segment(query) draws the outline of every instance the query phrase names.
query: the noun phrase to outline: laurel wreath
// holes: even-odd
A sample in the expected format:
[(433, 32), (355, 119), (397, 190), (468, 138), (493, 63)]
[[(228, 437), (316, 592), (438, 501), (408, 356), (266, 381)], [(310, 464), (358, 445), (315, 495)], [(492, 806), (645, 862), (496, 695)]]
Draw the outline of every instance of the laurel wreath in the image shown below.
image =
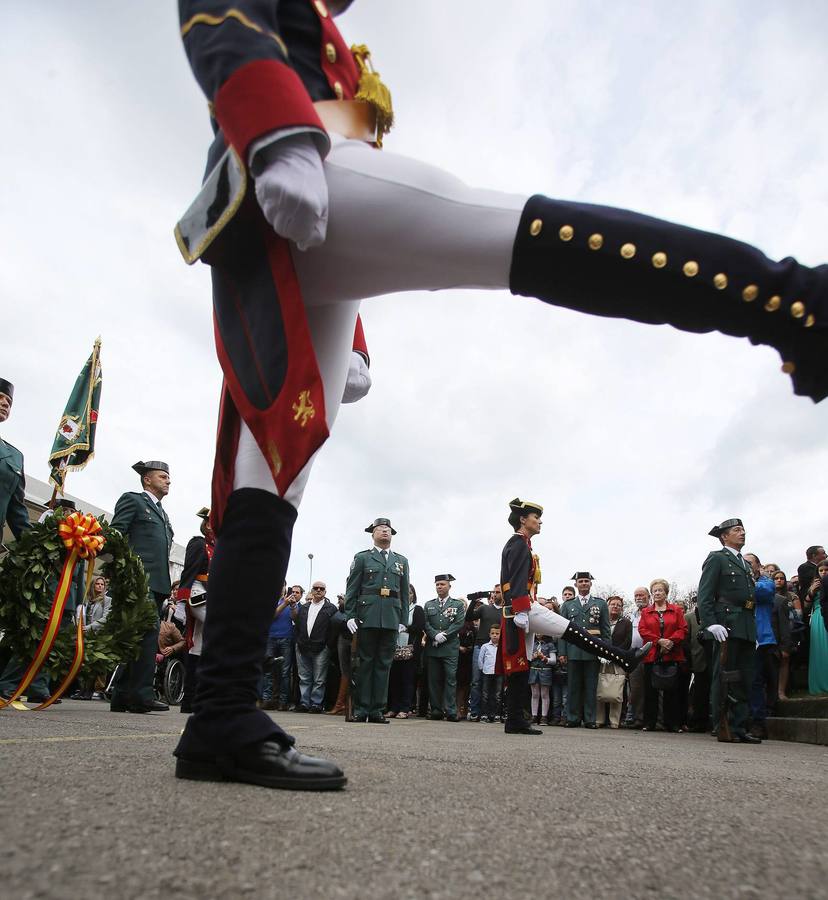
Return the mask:
[[(49, 516), (46, 520), (24, 531), (0, 564), (0, 631), (4, 632), (0, 644), (26, 663), (34, 657), (48, 618), (57, 585), (57, 579), (67, 552), (57, 530), (64, 517)], [(148, 599), (148, 581), (139, 557), (133, 552), (126, 538), (103, 519), (99, 519), (106, 543), (98, 559), (102, 564), (96, 573), (109, 579), (110, 611), (102, 628), (84, 634), (84, 677), (108, 676), (117, 664), (138, 657), (140, 639), (154, 624), (156, 617), (155, 605)], [(75, 628), (62, 627), (44, 668), (54, 680), (68, 672), (75, 650)]]

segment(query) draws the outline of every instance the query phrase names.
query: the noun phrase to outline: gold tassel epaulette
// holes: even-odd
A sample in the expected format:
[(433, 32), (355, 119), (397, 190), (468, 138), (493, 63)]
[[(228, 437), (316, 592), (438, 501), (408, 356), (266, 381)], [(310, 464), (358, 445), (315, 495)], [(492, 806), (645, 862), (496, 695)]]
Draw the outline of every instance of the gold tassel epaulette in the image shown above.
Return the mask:
[(352, 45), (350, 49), (359, 70), (359, 80), (355, 99), (369, 103), (375, 110), (377, 122), (376, 145), (381, 148), (383, 136), (389, 132), (393, 126), (394, 118), (391, 94), (388, 88), (382, 81), (379, 73), (375, 72), (371, 63), (371, 53), (366, 45)]
[(541, 583), (541, 570), (538, 553), (532, 553), (535, 565), (534, 570), (534, 582), (536, 585)]

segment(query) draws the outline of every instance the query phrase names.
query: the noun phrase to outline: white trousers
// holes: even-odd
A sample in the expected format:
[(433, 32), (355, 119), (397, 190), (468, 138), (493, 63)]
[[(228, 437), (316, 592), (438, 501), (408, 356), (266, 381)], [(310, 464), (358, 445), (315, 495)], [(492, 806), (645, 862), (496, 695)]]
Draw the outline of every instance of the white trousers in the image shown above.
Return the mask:
[(543, 637), (560, 638), (566, 630), (569, 624), (569, 620), (544, 606), (533, 599), (529, 612), (529, 631), (526, 636), (526, 658), (531, 660), (534, 650), (535, 636)]
[[(342, 400), (360, 301), (369, 297), (411, 291), (457, 288), (508, 289), (512, 250), (522, 210), (528, 197), (471, 188), (439, 168), (332, 134), (332, 148), (324, 164), (329, 194), (329, 218), (326, 242), (321, 246), (302, 253), (293, 247), (292, 254), (304, 301), (311, 336), (324, 387), (328, 429), (332, 431)], [(277, 493), (271, 473), (249, 429), (242, 423), (233, 488), (254, 487)], [(313, 461), (313, 456), (283, 495), (294, 507), (299, 505)]]

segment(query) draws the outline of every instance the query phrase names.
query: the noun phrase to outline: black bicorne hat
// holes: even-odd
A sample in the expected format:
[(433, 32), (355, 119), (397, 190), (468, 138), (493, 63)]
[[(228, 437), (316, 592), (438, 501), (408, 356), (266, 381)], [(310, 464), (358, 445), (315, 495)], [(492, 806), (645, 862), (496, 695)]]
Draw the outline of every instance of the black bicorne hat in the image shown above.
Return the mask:
[(394, 536), (397, 532), (391, 525), (390, 519), (381, 517), (380, 518), (376, 518), (372, 524), (365, 528), (365, 532), (370, 534), (373, 533), (374, 529), (380, 526), (388, 526)]
[(167, 463), (159, 460), (150, 460), (145, 462), (139, 461), (132, 466), (133, 470), (142, 476), (151, 471), (162, 471), (169, 474), (169, 467)]
[(744, 527), (741, 519), (737, 518), (732, 518), (724, 521), (718, 525), (715, 526), (707, 533), (711, 536), (718, 538), (726, 531), (733, 527), (740, 526)]
[(0, 393), (6, 394), (13, 401), (14, 391), (14, 385), (10, 382), (0, 377)]

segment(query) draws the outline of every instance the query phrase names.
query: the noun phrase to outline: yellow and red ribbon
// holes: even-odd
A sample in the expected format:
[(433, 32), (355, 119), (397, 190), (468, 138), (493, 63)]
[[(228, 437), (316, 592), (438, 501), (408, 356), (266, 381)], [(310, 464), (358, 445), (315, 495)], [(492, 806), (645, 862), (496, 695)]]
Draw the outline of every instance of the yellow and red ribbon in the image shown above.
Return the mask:
[[(47, 659), (58, 634), (68, 595), (72, 584), (75, 567), (79, 559), (94, 560), (106, 542), (100, 524), (93, 515), (74, 512), (58, 524), (58, 533), (68, 553), (63, 565), (47, 622), (35, 655), (12, 696), (7, 702), (0, 699), (0, 708), (13, 704), (17, 708), (26, 708), (15, 702), (25, 691)], [(64, 693), (76, 676), (83, 662), (83, 618), (78, 616), (75, 654), (69, 671), (60, 686), (47, 701), (37, 706), (35, 710), (47, 708)]]

